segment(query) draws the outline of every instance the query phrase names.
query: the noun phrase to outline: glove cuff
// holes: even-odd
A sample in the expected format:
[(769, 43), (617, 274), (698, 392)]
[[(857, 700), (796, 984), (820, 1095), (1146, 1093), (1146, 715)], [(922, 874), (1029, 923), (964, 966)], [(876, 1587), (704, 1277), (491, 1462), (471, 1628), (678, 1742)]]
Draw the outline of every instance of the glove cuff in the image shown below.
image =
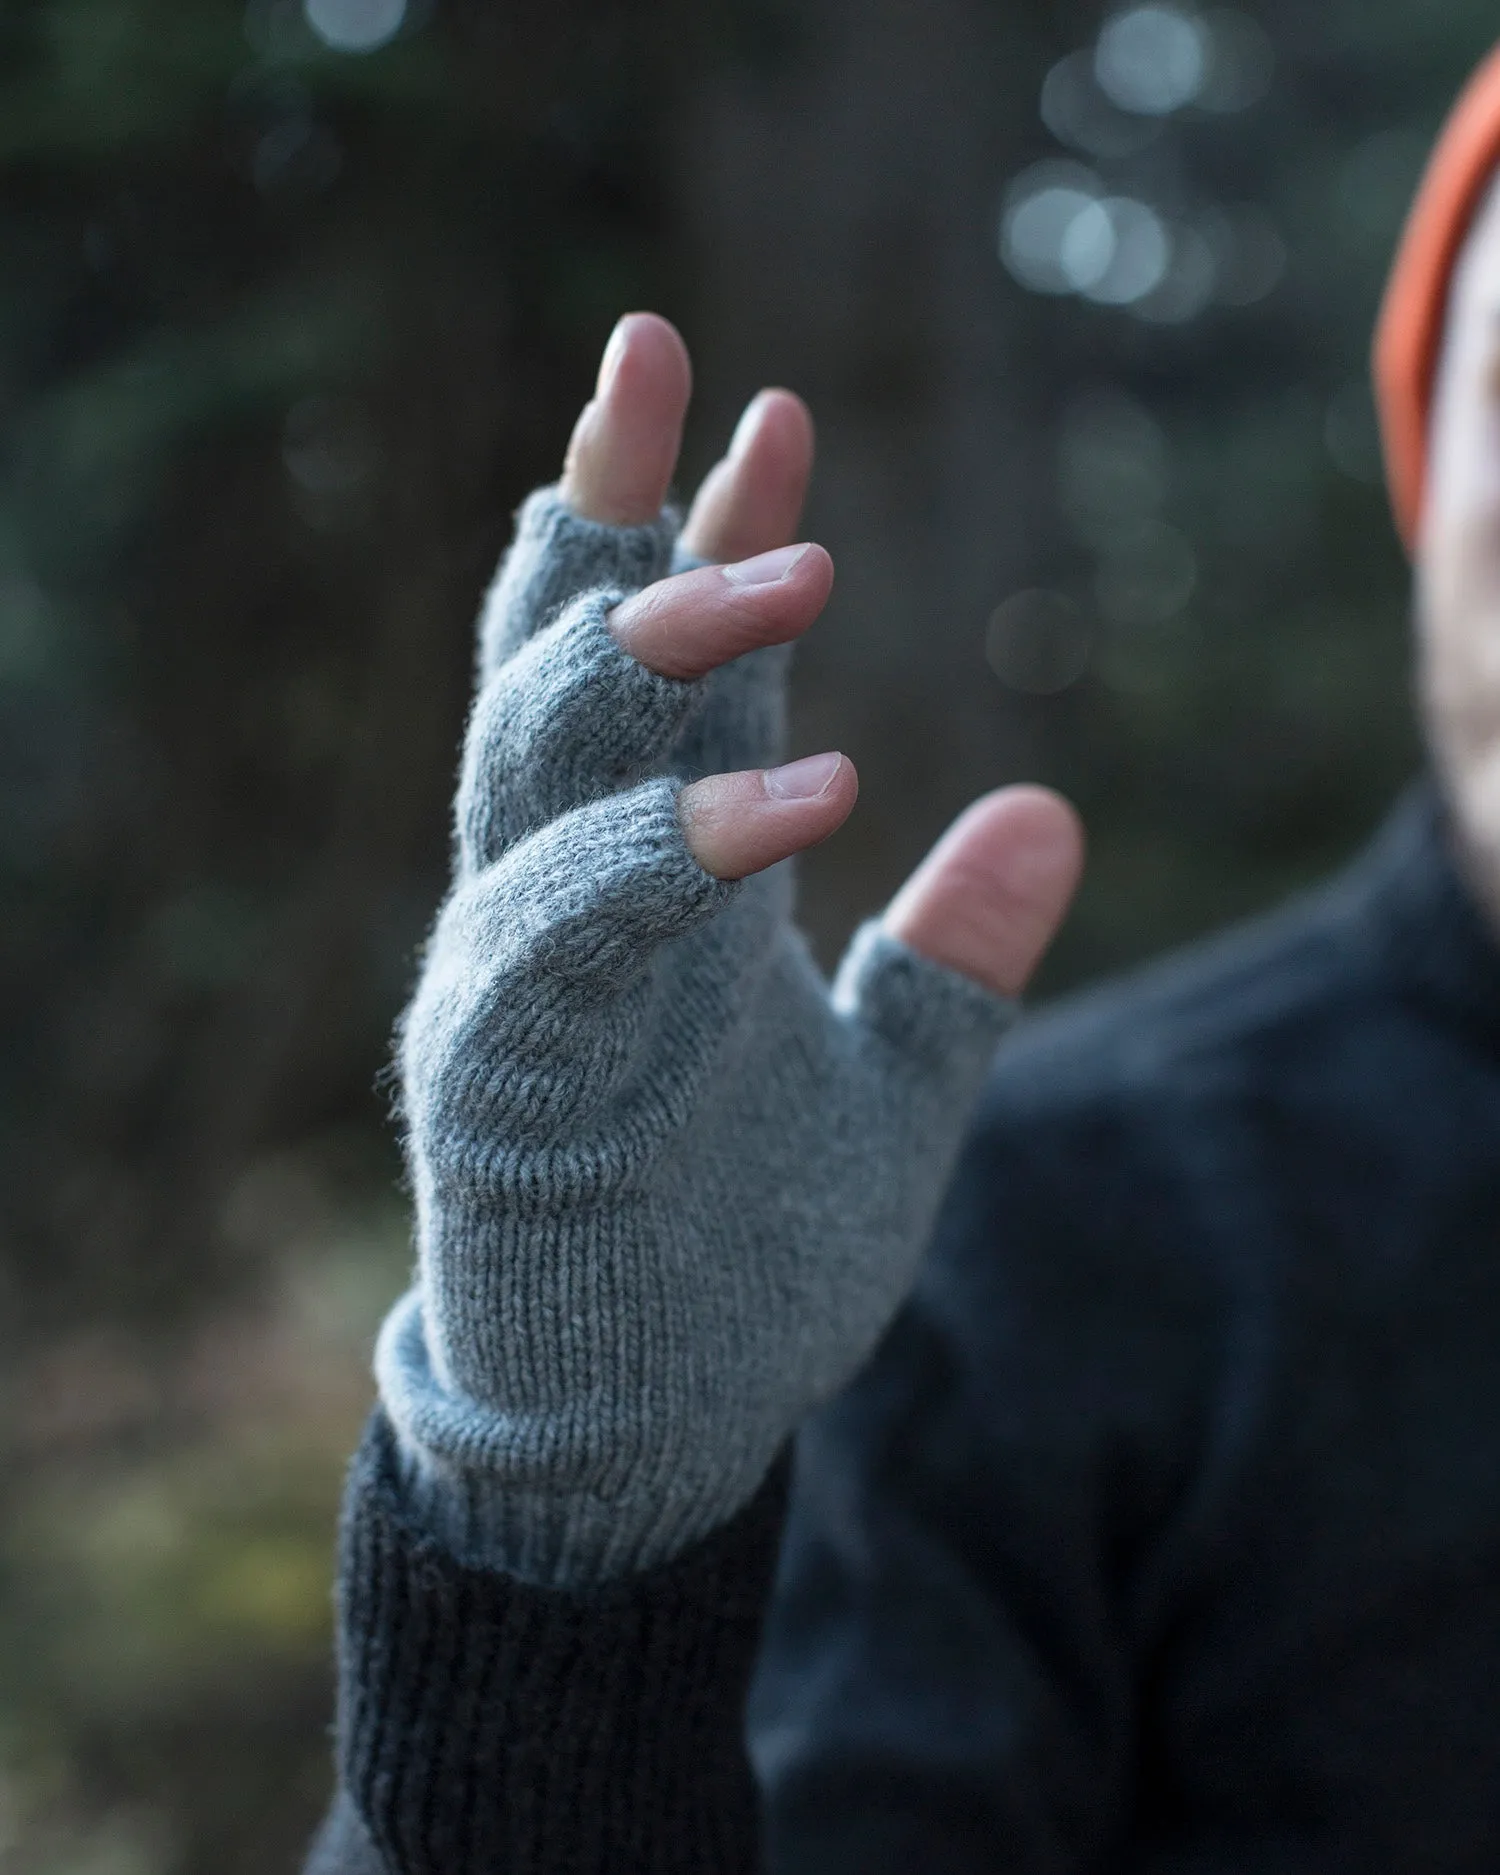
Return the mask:
[(609, 1581), (666, 1563), (731, 1520), (757, 1493), (774, 1461), (780, 1440), (766, 1449), (726, 1451), (710, 1464), (691, 1451), (661, 1449), (621, 1456), (640, 1440), (590, 1439), (590, 1458), (559, 1452), (559, 1429), (538, 1426), (530, 1416), (509, 1414), (441, 1386), (427, 1348), (421, 1298), (414, 1290), (399, 1301), (385, 1322), (377, 1344), (376, 1371), (383, 1405), (396, 1437), (396, 1457), (407, 1502), (426, 1530), (469, 1566), (495, 1568), (543, 1587), (574, 1589)]

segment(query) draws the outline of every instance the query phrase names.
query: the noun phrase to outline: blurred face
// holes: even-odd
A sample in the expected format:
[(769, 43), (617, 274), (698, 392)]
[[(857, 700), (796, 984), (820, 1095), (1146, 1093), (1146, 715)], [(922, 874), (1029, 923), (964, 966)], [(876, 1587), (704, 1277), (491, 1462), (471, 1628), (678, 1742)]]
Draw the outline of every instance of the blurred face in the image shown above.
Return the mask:
[(1500, 919), (1500, 188), (1494, 188), (1476, 220), (1455, 274), (1433, 411), (1426, 503), (1417, 558), (1420, 690), (1431, 748), (1454, 815), (1473, 882), (1495, 919)]

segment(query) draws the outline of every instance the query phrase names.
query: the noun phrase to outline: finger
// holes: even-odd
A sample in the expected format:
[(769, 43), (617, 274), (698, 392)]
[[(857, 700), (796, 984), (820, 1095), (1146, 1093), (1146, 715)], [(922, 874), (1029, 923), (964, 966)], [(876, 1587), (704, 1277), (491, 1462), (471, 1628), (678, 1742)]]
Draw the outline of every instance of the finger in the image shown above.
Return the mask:
[(798, 529), (813, 465), (815, 426), (803, 400), (787, 390), (770, 389), (761, 391), (748, 406), (737, 427), (725, 458), (708, 474), (694, 502), (680, 544), (685, 551), (710, 561), (736, 561), (793, 540)]
[(651, 671), (621, 645), (607, 623), (617, 594), (588, 592), (488, 676), (480, 689), (466, 732), (455, 811), (460, 871), (465, 875), (483, 870), (537, 828), (583, 804), (611, 794), (660, 764), (702, 697), (700, 686)]
[(682, 790), (678, 805), (687, 846), (706, 874), (731, 882), (761, 871), (829, 837), (845, 822), (857, 799), (858, 779), (852, 763), (838, 753), (814, 755), (776, 769), (711, 776)]
[(882, 922), (886, 931), (920, 953), (1006, 997), (1020, 994), (1053, 938), (1080, 880), (1084, 856), (1084, 834), (1074, 809), (1060, 797), (1042, 788), (1026, 786), (1004, 789), (978, 801), (950, 828), (890, 905)]
[[(408, 1048), (423, 1049), (423, 1030), (430, 1019), (452, 1036), (468, 1019), (488, 1025), (488, 1046), (497, 1047), (494, 1024), (530, 1029), (543, 1054), (552, 1055), (567, 1047), (566, 1020), (548, 986), (589, 981), (618, 990), (648, 967), (655, 949), (707, 920), (733, 896), (733, 886), (709, 875), (687, 848), (678, 809), (679, 789), (670, 779), (656, 777), (626, 792), (588, 801), (531, 832), (489, 868), (461, 880), (440, 913), (430, 949), (449, 964), (425, 972), (409, 1018)], [(509, 1071), (526, 1075), (540, 1066), (538, 1051), (499, 1049)]]
[(610, 628), (619, 643), (647, 668), (664, 676), (690, 681), (747, 652), (767, 645), (788, 643), (805, 632), (823, 610), (833, 583), (833, 562), (822, 547), (804, 544), (781, 548), (729, 566), (706, 568), (668, 578), (624, 600), (610, 616)]
[(670, 513), (660, 513), (644, 524), (628, 527), (607, 525), (579, 516), (555, 488), (542, 488), (531, 494), (518, 513), (516, 533), (484, 602), (479, 623), (479, 673), (481, 684), (540, 631), (551, 625), (570, 601), (590, 592), (632, 593), (665, 577), (672, 562), (676, 523)]
[(664, 502), (677, 461), (683, 422), (691, 392), (691, 365), (685, 344), (673, 326), (655, 313), (635, 313), (622, 318), (612, 334), (602, 360), (595, 396), (580, 416), (569, 445), (561, 485), (562, 496), (582, 517), (616, 526), (636, 526), (655, 518)]

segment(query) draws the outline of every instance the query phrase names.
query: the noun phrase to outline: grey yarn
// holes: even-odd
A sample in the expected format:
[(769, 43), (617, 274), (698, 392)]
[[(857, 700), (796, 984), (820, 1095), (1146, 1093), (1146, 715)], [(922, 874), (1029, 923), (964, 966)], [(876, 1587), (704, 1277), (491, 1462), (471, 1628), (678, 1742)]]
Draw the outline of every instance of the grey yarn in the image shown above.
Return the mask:
[(971, 1102), (1013, 1006), (866, 925), (829, 990), (790, 921), (791, 875), (784, 865), (734, 887), (709, 877), (686, 850), (675, 801), (684, 774), (773, 763), (782, 740), (785, 656), (756, 652), (699, 684), (661, 678), (634, 662), (606, 629), (610, 607), (672, 566), (674, 521), (617, 529), (582, 520), (549, 489), (531, 496), (481, 619), (479, 670), (456, 807), (455, 883), (438, 919), (403, 1029), (400, 1055), (419, 1246), (418, 1282), (387, 1319), (376, 1354), (380, 1391), (403, 1446), (414, 1505), (457, 1553), (548, 1585), (577, 1586), (654, 1564), (702, 1537), (750, 1499), (799, 1419), (853, 1376), (893, 1314), (916, 1270)]

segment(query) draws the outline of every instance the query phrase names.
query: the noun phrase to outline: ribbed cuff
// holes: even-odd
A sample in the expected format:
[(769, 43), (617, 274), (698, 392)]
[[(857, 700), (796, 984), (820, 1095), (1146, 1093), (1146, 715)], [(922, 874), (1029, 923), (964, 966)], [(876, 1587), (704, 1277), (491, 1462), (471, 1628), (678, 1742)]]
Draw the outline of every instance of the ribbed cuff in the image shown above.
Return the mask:
[(339, 1771), (344, 1789), (393, 1875), (472, 1875), (502, 1869), (509, 1875), (628, 1875), (750, 1875), (758, 1860), (755, 1792), (743, 1741), (743, 1709), (780, 1542), (788, 1467), (783, 1460), (747, 1509), (711, 1538), (655, 1570), (580, 1592), (555, 1591), (459, 1563), (411, 1521), (401, 1496), (393, 1433), (378, 1411), (351, 1469), (341, 1538)]
[(498, 1570), (538, 1586), (572, 1591), (641, 1573), (686, 1552), (733, 1519), (755, 1495), (776, 1456), (776, 1446), (748, 1448), (743, 1440), (729, 1439), (708, 1464), (692, 1462), (694, 1453), (680, 1449), (673, 1460), (656, 1451), (636, 1470), (628, 1437), (613, 1451), (607, 1438), (590, 1449), (577, 1445), (561, 1415), (508, 1414), (443, 1385), (433, 1370), (423, 1302), (415, 1289), (397, 1301), (380, 1332), (375, 1363), (381, 1402), (392, 1431), (399, 1490), (409, 1519), (468, 1567)]

